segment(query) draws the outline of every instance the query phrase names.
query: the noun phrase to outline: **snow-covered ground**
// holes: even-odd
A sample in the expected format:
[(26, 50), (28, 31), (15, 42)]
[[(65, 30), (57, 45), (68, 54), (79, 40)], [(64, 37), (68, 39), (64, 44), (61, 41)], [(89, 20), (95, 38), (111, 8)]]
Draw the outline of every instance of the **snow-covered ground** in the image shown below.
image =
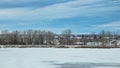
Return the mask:
[(79, 48), (81, 49), (70, 48), (66, 49), (58, 48), (14, 48), (2, 49), (1, 47), (0, 52), (0, 68), (120, 68), (120, 49), (85, 49)]

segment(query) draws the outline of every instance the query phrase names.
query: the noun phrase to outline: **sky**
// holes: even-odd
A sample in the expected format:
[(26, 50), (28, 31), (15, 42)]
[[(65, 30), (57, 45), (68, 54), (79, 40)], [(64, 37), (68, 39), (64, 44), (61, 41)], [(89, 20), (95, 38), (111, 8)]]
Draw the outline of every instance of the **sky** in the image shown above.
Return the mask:
[(18, 30), (25, 30), (29, 29), (40, 30), (47, 30), (52, 31), (56, 33), (60, 33), (65, 30), (67, 29), (71, 29), (73, 33), (85, 33), (98, 32), (102, 30), (111, 31), (120, 31), (120, 0), (0, 0), (0, 31), (5, 30), (11, 30), (9, 31)]

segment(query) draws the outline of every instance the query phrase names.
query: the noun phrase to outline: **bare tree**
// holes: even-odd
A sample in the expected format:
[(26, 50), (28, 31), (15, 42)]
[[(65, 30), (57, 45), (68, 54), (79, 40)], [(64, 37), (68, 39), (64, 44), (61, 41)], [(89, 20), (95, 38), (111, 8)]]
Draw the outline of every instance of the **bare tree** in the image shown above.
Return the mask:
[(70, 29), (66, 29), (68, 30), (64, 30), (62, 33), (62, 37), (63, 35), (64, 42), (66, 45), (70, 45), (71, 37), (72, 33)]

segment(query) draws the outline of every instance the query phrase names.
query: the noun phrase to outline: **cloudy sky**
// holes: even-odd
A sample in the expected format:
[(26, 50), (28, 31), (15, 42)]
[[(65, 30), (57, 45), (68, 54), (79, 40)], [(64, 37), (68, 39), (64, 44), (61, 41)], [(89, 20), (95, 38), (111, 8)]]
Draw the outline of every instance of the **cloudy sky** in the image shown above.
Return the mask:
[(72, 33), (84, 33), (97, 32), (101, 30), (115, 31), (119, 31), (120, 29), (120, 0), (0, 0), (0, 31), (3, 30), (21, 30), (32, 29), (49, 30), (58, 33), (66, 29), (70, 29), (74, 32)]

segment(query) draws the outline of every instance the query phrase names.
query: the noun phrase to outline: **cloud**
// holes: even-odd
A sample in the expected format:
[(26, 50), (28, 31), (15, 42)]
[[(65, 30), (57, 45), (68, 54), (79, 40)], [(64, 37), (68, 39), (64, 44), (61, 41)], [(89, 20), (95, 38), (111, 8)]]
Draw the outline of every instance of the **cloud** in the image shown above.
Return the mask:
[[(51, 0), (47, 0), (44, 4), (44, 7), (41, 7), (37, 5), (39, 7), (35, 8), (31, 7), (35, 5), (36, 4), (32, 4), (28, 9), (28, 7), (24, 7), (23, 5), (23, 7), (9, 8), (1, 8), (0, 11), (0, 19), (15, 20), (51, 20), (65, 18), (70, 18), (80, 16), (97, 16), (107, 14), (111, 12), (112, 14), (115, 10), (116, 11), (120, 10), (119, 7), (120, 6), (114, 6), (106, 7), (104, 6), (97, 8), (95, 6), (106, 4), (108, 3), (103, 3), (104, 1), (102, 3), (98, 3), (102, 1), (100, 0), (79, 0), (69, 1), (63, 0), (61, 1), (66, 1), (64, 2), (60, 3), (56, 2), (55, 3), (50, 5), (47, 5), (45, 4)], [(16, 3), (16, 0), (4, 0), (7, 2), (11, 1)], [(25, 3), (29, 3), (30, 1), (34, 1), (33, 0), (27, 1), (29, 0), (25, 0), (25, 1)], [(24, 1), (24, 0), (17, 0), (22, 2), (20, 3), (23, 3)], [(44, 0), (40, 0), (41, 2), (38, 3), (42, 4), (42, 2)], [(35, 0), (37, 2), (38, 0)], [(20, 5), (22, 6), (22, 4)]]
[[(68, 0), (55, 0), (54, 1), (48, 0), (0, 0), (0, 8), (20, 8), (24, 7), (33, 8), (43, 7), (51, 5), (58, 3), (62, 3), (67, 2), (69, 1)], [(69, 0), (70, 1), (74, 1), (73, 0)]]
[(96, 28), (97, 29), (98, 29), (111, 30), (120, 30), (120, 21), (116, 21), (118, 22), (113, 22), (102, 24), (92, 26)]
[(105, 24), (98, 25), (98, 27), (120, 27), (120, 21), (118, 22), (113, 22)]

